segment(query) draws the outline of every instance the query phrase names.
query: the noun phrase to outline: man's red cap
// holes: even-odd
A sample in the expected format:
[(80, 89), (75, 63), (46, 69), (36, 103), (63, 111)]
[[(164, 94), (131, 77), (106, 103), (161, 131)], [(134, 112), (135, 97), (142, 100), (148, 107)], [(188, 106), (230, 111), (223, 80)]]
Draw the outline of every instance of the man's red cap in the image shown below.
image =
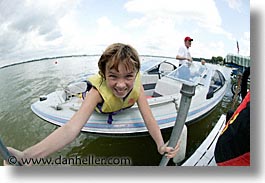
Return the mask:
[(193, 39), (189, 37), (185, 37), (184, 41), (186, 42), (187, 41), (193, 41)]

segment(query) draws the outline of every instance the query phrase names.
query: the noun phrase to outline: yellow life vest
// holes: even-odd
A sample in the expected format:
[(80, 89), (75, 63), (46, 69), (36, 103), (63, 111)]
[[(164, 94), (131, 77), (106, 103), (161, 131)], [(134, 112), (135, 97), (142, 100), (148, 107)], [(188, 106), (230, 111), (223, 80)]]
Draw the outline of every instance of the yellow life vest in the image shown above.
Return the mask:
[(138, 99), (140, 92), (141, 81), (140, 80), (140, 74), (138, 73), (136, 77), (133, 89), (125, 99), (123, 99), (116, 97), (108, 87), (106, 84), (106, 80), (102, 79), (102, 77), (98, 74), (95, 75), (87, 79), (92, 83), (92, 84), (98, 91), (103, 99), (104, 100), (102, 105), (100, 107), (99, 104), (96, 108), (96, 111), (102, 113), (113, 113), (133, 106)]

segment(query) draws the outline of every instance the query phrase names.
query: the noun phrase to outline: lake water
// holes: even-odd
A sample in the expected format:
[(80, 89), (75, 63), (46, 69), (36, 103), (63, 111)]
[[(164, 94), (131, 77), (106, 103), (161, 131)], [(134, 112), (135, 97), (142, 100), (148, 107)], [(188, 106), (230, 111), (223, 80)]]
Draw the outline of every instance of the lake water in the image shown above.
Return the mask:
[[(65, 85), (69, 82), (77, 79), (86, 74), (97, 72), (97, 64), (98, 56), (88, 56), (86, 57), (76, 57), (44, 60), (16, 65), (0, 69), (0, 136), (5, 145), (13, 147), (17, 149), (22, 150), (37, 143), (54, 131), (58, 127), (43, 120), (36, 116), (30, 109), (30, 105), (38, 100), (39, 96), (47, 94)], [(113, 137), (101, 136), (82, 132), (74, 141), (63, 149), (51, 155), (52, 158), (63, 157), (85, 157), (89, 156), (100, 157), (129, 157), (133, 165), (140, 166), (157, 166), (161, 160), (161, 156), (157, 151), (156, 146), (151, 137), (147, 134), (141, 136), (125, 137)], [(188, 139), (186, 156), (189, 157), (201, 143), (208, 134), (222, 114), (227, 112), (231, 105), (231, 100), (232, 96), (229, 86), (226, 95), (222, 101), (217, 106), (206, 118), (188, 126)], [(169, 129), (162, 132), (164, 140), (168, 140), (172, 131)], [(142, 57), (142, 59), (148, 60), (148, 57)], [(0, 156), (0, 165), (2, 165), (2, 160)]]

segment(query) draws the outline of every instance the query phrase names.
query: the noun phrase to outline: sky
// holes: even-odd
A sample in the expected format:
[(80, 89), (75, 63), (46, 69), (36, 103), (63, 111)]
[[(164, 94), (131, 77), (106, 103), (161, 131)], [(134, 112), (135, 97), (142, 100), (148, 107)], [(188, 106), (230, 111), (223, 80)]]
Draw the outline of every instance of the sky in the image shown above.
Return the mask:
[(48, 57), (68, 55), (88, 54), (101, 54), (109, 44), (120, 42), (132, 45), (137, 50), (140, 55), (151, 55), (175, 57), (177, 53), (178, 48), (184, 44), (184, 37), (189, 36), (194, 39), (190, 50), (192, 57), (203, 58), (212, 58), (212, 56), (220, 56), (224, 57), (229, 53), (237, 54), (237, 40), (239, 44), (239, 54), (246, 56), (250, 56), (250, 0), (138, 0), (30, 0), (0, 0), (0, 66), (6, 65), (17, 62)]

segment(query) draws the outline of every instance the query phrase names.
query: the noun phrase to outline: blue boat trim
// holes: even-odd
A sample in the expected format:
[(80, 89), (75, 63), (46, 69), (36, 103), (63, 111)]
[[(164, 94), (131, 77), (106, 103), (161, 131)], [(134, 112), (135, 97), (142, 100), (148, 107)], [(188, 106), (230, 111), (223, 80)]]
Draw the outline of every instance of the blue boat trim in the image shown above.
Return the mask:
[[(103, 123), (96, 123), (90, 122), (85, 124), (84, 126), (85, 128), (98, 129), (120, 129), (140, 128), (145, 127), (145, 123), (143, 121), (139, 122), (143, 118), (132, 118), (131, 121), (139, 121), (137, 122), (128, 123), (122, 124), (115, 124), (115, 120), (114, 123), (111, 125), (107, 124), (106, 121), (102, 120), (98, 120)], [(48, 121), (50, 120), (54, 122), (60, 123), (61, 125), (66, 123), (69, 119), (59, 118), (61, 117), (52, 116), (48, 114), (44, 113), (36, 108), (34, 104), (32, 104), (31, 107), (34, 112)], [(207, 105), (200, 108), (196, 110), (191, 111), (188, 113), (188, 117), (190, 117), (199, 113), (203, 111), (204, 110), (209, 109), (209, 110), (213, 108), (214, 107), (216, 102), (217, 102), (222, 98), (225, 91), (224, 89), (224, 91), (218, 98)], [(161, 119), (157, 120), (158, 125), (161, 125), (173, 122), (175, 122), (176, 118), (175, 113), (168, 113), (167, 116), (170, 115), (174, 115), (173, 117)]]

